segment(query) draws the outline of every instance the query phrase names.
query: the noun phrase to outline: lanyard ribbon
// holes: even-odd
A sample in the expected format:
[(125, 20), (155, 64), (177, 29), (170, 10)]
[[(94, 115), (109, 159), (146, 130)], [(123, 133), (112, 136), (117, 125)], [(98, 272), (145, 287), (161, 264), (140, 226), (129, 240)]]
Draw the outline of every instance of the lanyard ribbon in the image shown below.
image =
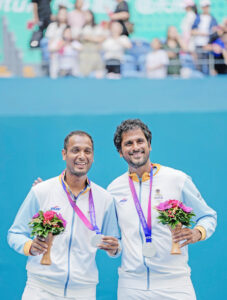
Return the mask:
[[(95, 210), (92, 192), (91, 188), (90, 187), (89, 194), (89, 211), (91, 223), (84, 214), (79, 208), (73, 200), (71, 196), (71, 194), (76, 201), (76, 198), (70, 190), (69, 191), (64, 180), (65, 171), (64, 170), (60, 176), (60, 180), (62, 184), (64, 190), (72, 207), (78, 216), (88, 229), (96, 232), (96, 234), (101, 234), (101, 233), (96, 223), (96, 219)], [(88, 180), (89, 186), (90, 184), (90, 180)]]
[(133, 181), (129, 175), (129, 184), (130, 188), (133, 198), (134, 202), (139, 218), (141, 224), (143, 228), (144, 233), (146, 238), (146, 242), (152, 242), (152, 231), (151, 212), (151, 203), (152, 189), (153, 173), (153, 169), (151, 165), (150, 178), (150, 188), (148, 204), (148, 208), (147, 221), (146, 220), (143, 213), (141, 205), (139, 200), (134, 186)]

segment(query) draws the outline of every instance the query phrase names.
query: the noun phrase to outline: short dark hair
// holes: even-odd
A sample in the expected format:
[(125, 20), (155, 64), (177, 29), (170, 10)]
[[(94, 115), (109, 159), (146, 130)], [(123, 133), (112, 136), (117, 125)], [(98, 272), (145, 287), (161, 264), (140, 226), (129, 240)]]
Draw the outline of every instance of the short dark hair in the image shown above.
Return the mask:
[(117, 128), (114, 135), (114, 143), (116, 148), (118, 152), (121, 150), (122, 136), (123, 133), (128, 131), (130, 130), (139, 129), (137, 128), (141, 129), (145, 136), (149, 144), (151, 144), (152, 136), (152, 134), (147, 125), (143, 123), (140, 119), (127, 119), (129, 120), (122, 121), (122, 122)]
[(73, 131), (71, 132), (65, 137), (64, 142), (64, 148), (67, 152), (67, 148), (70, 137), (74, 136), (75, 135), (83, 136), (87, 136), (90, 140), (92, 144), (92, 148), (94, 151), (94, 143), (92, 138), (91, 135), (90, 136), (87, 132), (78, 130), (77, 131)]

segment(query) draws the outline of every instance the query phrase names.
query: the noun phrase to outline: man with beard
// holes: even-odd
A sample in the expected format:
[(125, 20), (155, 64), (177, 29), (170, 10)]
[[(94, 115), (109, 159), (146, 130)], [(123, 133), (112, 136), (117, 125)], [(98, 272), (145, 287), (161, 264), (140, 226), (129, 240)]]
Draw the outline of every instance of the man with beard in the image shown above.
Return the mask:
[[(96, 297), (96, 286), (98, 282), (98, 273), (95, 261), (97, 247), (106, 251), (111, 256), (116, 256), (118, 251), (118, 243), (119, 233), (117, 223), (114, 203), (110, 194), (99, 186), (89, 180), (87, 174), (93, 162), (94, 153), (92, 137), (87, 133), (82, 131), (74, 131), (66, 136), (62, 153), (63, 158), (66, 162), (66, 168), (61, 175), (42, 182), (32, 187), (32, 188), (21, 207), (8, 234), (8, 241), (10, 246), (19, 253), (29, 256), (27, 264), (27, 283), (21, 300), (53, 300), (60, 299), (94, 300)], [(41, 237), (36, 237), (33, 241), (30, 237), (31, 230), (29, 230), (28, 224), (32, 218), (39, 210), (46, 211), (55, 211), (60, 212), (62, 216), (67, 222), (66, 230), (60, 235), (55, 236), (51, 250), (52, 265), (48, 266), (41, 265), (39, 255), (46, 252), (47, 246), (45, 239)]]
[[(115, 198), (119, 226), (121, 231), (122, 243), (122, 264), (119, 270), (118, 300), (150, 300), (192, 300), (197, 299), (190, 278), (190, 269), (187, 263), (188, 259), (188, 252), (187, 245), (209, 238), (215, 230), (216, 224), (216, 213), (205, 202), (190, 178), (183, 172), (151, 162), (150, 157), (152, 135), (148, 127), (138, 119), (123, 121), (117, 128), (114, 137), (114, 143), (118, 152), (128, 164), (129, 171), (117, 178), (109, 185), (108, 190)], [(168, 226), (158, 223), (158, 212), (153, 208), (161, 202), (171, 199), (178, 200), (191, 207), (196, 215), (195, 220), (196, 225), (193, 229), (183, 228), (173, 235), (174, 242), (181, 242), (182, 255), (171, 255), (170, 251), (172, 240), (171, 233)]]

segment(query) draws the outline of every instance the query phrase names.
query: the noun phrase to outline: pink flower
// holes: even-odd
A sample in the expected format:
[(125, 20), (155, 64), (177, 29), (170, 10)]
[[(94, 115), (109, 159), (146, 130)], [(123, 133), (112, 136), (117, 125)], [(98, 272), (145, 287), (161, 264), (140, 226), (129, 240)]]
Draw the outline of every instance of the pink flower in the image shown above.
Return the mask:
[(31, 218), (34, 219), (35, 219), (39, 217), (40, 216), (39, 213), (37, 213)]
[(56, 213), (52, 211), (48, 211), (43, 214), (44, 218), (46, 221), (51, 220), (53, 219)]
[(173, 208), (178, 207), (179, 203), (179, 201), (177, 200), (169, 200), (168, 202), (172, 207)]
[(171, 205), (167, 202), (169, 201), (167, 201), (160, 203), (157, 207), (156, 205), (156, 209), (162, 211), (166, 210), (171, 208)]
[(189, 213), (192, 211), (192, 208), (186, 206), (181, 202), (179, 205), (179, 206), (184, 212)]

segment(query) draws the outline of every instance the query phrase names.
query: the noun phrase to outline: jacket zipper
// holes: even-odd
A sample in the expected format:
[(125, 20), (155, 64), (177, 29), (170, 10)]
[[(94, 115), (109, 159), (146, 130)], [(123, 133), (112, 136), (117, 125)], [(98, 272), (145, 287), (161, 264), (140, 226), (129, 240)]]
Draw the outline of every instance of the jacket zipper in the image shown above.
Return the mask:
[[(150, 286), (150, 271), (148, 267), (147, 267), (145, 262), (145, 258), (143, 256), (143, 262), (147, 270), (147, 290), (149, 290)], [(141, 202), (142, 198), (141, 200), (142, 186), (142, 178), (139, 178), (139, 188), (140, 186), (139, 193), (139, 198), (140, 204)], [(142, 243), (143, 245), (143, 239), (141, 231), (141, 224), (140, 226), (140, 230), (139, 230)]]
[(68, 272), (66, 281), (64, 289), (64, 297), (66, 297), (68, 284), (69, 283), (70, 271), (70, 253), (72, 241), (72, 237), (74, 224), (75, 214), (74, 209), (73, 211), (72, 222), (71, 227), (71, 231), (69, 243), (68, 252)]
[[(72, 237), (74, 224), (75, 216), (75, 211), (73, 210), (72, 222), (71, 226), (71, 230), (69, 243), (68, 252), (68, 272), (66, 281), (64, 289), (64, 297), (66, 297), (68, 284), (69, 283), (70, 273), (70, 253), (72, 241)], [(85, 191), (87, 187), (86, 187), (77, 195), (79, 196), (73, 198), (76, 200), (77, 200), (81, 194)]]

